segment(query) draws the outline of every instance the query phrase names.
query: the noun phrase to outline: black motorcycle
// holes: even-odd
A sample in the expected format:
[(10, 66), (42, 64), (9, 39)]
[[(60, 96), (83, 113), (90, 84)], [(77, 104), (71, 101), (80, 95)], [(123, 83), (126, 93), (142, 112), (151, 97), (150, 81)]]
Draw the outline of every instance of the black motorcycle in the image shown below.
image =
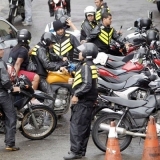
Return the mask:
[(25, 18), (24, 4), (24, 0), (9, 0), (9, 4), (10, 2), (9, 6), (10, 10), (9, 11), (8, 21), (12, 24), (14, 23), (15, 17), (19, 16), (19, 14), (22, 18), (23, 21)]
[[(20, 93), (13, 93), (14, 105), (17, 111), (17, 124), (16, 128), (19, 129), (20, 133), (25, 137), (32, 140), (39, 140), (47, 137), (55, 130), (57, 123), (57, 118), (55, 113), (54, 110), (43, 104), (43, 103), (38, 105), (34, 105), (31, 103), (31, 99), (34, 98), (38, 99), (40, 101), (44, 101), (44, 99), (48, 99), (52, 100), (54, 99), (45, 93), (40, 91), (35, 91), (32, 89), (32, 85), (30, 81), (28, 80), (26, 76), (22, 75), (18, 78), (17, 77), (16, 83), (15, 85), (20, 87), (21, 89)], [(2, 110), (0, 108), (0, 133), (5, 133), (5, 126), (4, 122), (5, 116)]]
[(99, 117), (95, 122), (92, 129), (92, 137), (95, 144), (100, 150), (105, 152), (106, 150), (106, 143), (108, 139), (108, 135), (111, 121), (115, 121), (116, 123), (116, 130), (118, 134), (118, 137), (120, 145), (120, 150), (122, 151), (124, 150), (128, 147), (131, 142), (132, 138), (136, 137), (140, 137), (144, 138), (146, 135), (146, 129), (148, 121), (150, 116), (152, 116), (155, 118), (158, 137), (160, 137), (160, 100), (159, 102), (160, 96), (160, 79), (157, 79), (149, 84), (152, 94), (149, 95), (146, 99), (147, 100), (127, 100), (119, 97), (99, 96), (99, 102), (102, 107), (99, 112), (101, 112), (100, 116)]

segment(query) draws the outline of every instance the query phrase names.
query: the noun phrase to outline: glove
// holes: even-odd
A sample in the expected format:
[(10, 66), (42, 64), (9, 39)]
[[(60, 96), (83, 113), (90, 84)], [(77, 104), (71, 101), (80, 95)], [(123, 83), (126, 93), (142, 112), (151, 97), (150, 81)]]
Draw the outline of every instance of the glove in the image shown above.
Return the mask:
[(69, 72), (71, 72), (75, 71), (76, 67), (76, 65), (72, 63), (70, 64), (69, 64), (68, 68)]

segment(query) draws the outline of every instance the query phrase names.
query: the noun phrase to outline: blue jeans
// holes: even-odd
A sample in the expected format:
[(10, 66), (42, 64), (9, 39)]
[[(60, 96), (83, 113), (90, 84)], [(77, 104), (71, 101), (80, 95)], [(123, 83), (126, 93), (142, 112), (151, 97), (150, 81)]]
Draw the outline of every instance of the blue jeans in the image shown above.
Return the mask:
[(31, 0), (25, 0), (25, 21), (28, 22), (32, 22), (32, 7)]

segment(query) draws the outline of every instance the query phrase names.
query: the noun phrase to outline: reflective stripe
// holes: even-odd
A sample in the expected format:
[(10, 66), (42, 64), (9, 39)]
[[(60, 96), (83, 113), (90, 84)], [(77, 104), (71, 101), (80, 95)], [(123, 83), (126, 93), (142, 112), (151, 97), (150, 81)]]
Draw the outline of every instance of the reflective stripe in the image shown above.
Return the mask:
[(68, 39), (62, 43), (61, 46), (63, 46), (69, 42), (70, 42), (70, 39)]
[(65, 35), (67, 38), (65, 41), (60, 44), (56, 44), (58, 43), (54, 44), (53, 48), (54, 52), (58, 55), (62, 55), (62, 56), (69, 52), (73, 47), (71, 43), (70, 42), (70, 35), (69, 34), (65, 34)]
[(81, 75), (79, 74), (75, 77), (74, 81), (77, 81), (80, 77), (81, 79)]
[(37, 55), (37, 53), (36, 53), (38, 48), (40, 48), (40, 46), (39, 45), (35, 45), (35, 46), (32, 50), (31, 55)]
[(112, 37), (113, 31), (113, 27), (109, 33), (108, 33), (101, 29), (101, 33), (99, 34), (99, 38), (106, 44), (108, 45), (110, 42)]
[(81, 69), (75, 73), (75, 78), (81, 71)]
[(82, 81), (82, 79), (80, 79), (75, 82), (74, 83), (72, 87), (73, 88), (77, 85), (81, 83)]
[(98, 77), (97, 73), (96, 75), (92, 75), (93, 80), (94, 79), (98, 78)]
[(69, 52), (73, 47), (71, 46), (65, 50), (62, 52), (61, 51), (61, 55), (63, 55)]
[(96, 12), (96, 20), (97, 22), (100, 18), (101, 20), (101, 8), (100, 10)]
[[(72, 87), (73, 88), (77, 85), (81, 83), (82, 82), (81, 69), (77, 71), (75, 75), (74, 81)], [(93, 66), (90, 66), (92, 74), (92, 79), (97, 79), (98, 78), (97, 69), (95, 65), (91, 65)], [(86, 65), (86, 63), (82, 64), (85, 65)]]

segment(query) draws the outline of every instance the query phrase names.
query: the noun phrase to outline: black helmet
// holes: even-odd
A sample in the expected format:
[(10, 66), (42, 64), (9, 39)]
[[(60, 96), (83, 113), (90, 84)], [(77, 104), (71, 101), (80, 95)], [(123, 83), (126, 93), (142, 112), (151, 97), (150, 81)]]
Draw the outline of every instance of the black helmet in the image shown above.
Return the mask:
[(41, 37), (41, 41), (45, 46), (49, 46), (53, 43), (56, 43), (56, 37), (50, 32), (45, 32)]
[(82, 56), (87, 59), (92, 59), (96, 58), (98, 53), (98, 49), (96, 45), (92, 43), (85, 43), (81, 45), (76, 48), (81, 52), (82, 52)]
[(63, 25), (64, 27), (64, 29), (70, 28), (69, 24), (68, 26), (66, 20), (70, 18), (68, 17), (70, 16), (64, 15), (59, 18), (59, 19)]
[(152, 23), (151, 19), (148, 18), (144, 19), (144, 18), (139, 20), (141, 21), (139, 22), (140, 24), (139, 23), (140, 29), (145, 28), (146, 30), (150, 29), (151, 25), (152, 25)]
[(151, 29), (153, 30), (149, 30), (147, 31), (146, 40), (148, 45), (151, 45), (149, 44), (153, 41), (155, 41), (159, 40), (159, 32), (156, 30)]
[(18, 43), (27, 44), (27, 46), (30, 42), (31, 38), (31, 33), (26, 29), (22, 29), (18, 31), (17, 35)]

